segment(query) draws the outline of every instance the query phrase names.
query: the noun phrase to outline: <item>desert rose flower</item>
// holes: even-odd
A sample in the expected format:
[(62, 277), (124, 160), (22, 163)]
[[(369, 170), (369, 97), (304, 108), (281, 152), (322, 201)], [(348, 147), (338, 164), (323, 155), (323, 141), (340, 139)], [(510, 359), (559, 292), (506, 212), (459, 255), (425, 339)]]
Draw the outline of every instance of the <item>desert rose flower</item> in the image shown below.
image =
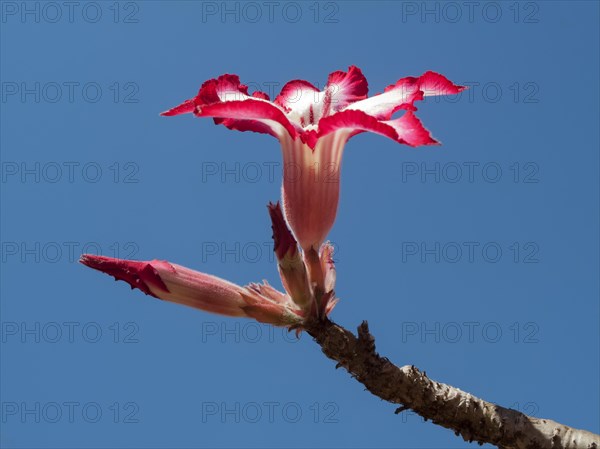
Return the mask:
[(117, 280), (121, 280), (151, 296), (213, 313), (236, 317), (250, 317), (258, 321), (279, 326), (296, 327), (303, 321), (305, 313), (293, 302), (289, 296), (278, 291), (267, 284), (251, 284), (245, 288), (219, 278), (164, 261), (157, 260), (149, 261), (133, 261), (93, 255), (83, 255), (79, 261), (85, 265), (113, 276)]
[[(436, 72), (427, 72), (421, 76), (403, 78), (386, 88), (383, 93), (367, 98), (368, 84), (359, 67), (351, 66), (346, 72), (338, 71), (331, 73), (323, 91), (304, 80), (289, 81), (282, 89), (280, 94), (271, 102), (267, 93), (257, 91), (249, 95), (247, 86), (240, 83), (238, 76), (228, 74), (204, 82), (196, 96), (161, 114), (167, 116), (191, 113), (199, 117), (213, 117), (216, 124), (221, 124), (230, 129), (270, 134), (279, 140), (282, 148), (284, 167), (282, 198), (285, 217), (306, 257), (313, 257), (306, 264), (315, 268), (321, 246), (335, 221), (339, 198), (341, 161), (345, 143), (354, 135), (367, 131), (383, 135), (399, 143), (415, 147), (438, 144), (414, 114), (414, 103), (425, 96), (456, 94), (464, 90)], [(405, 111), (401, 117), (392, 119), (392, 115), (399, 110)]]

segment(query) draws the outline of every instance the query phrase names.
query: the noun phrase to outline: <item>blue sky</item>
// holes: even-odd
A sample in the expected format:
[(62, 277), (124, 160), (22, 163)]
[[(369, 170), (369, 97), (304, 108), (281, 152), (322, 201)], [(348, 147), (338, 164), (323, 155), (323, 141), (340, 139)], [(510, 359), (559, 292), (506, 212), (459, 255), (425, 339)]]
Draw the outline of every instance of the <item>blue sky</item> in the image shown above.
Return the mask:
[(234, 132), (193, 117), (163, 118), (158, 113), (193, 95), (205, 79), (234, 72), (252, 87), (276, 92), (290, 79), (302, 78), (322, 86), (330, 72), (357, 65), (364, 71), (373, 94), (402, 77), (434, 70), (472, 88), (456, 99), (426, 100), (418, 115), (444, 146), (411, 149), (370, 133), (354, 137), (346, 147), (338, 218), (330, 236), (336, 247), (339, 303), (332, 318), (350, 329), (368, 319), (381, 353), (400, 365), (415, 364), (433, 378), (507, 407), (599, 432), (598, 129), (598, 2), (481, 2), (471, 7), (461, 2), (281, 2), (272, 6), (259, 2), (82, 2), (71, 7), (59, 2), (1, 2), (1, 24), (2, 267), (1, 282), (1, 446), (8, 448), (318, 447), (471, 448), (451, 433), (407, 413), (394, 415), (394, 406), (379, 400), (334, 365), (305, 334), (298, 342), (281, 330), (159, 302), (76, 263), (82, 251), (140, 259), (165, 259), (243, 284), (263, 279), (280, 286), (269, 243), (271, 232), (266, 204), (280, 196), (281, 158), (278, 143), (269, 136)]

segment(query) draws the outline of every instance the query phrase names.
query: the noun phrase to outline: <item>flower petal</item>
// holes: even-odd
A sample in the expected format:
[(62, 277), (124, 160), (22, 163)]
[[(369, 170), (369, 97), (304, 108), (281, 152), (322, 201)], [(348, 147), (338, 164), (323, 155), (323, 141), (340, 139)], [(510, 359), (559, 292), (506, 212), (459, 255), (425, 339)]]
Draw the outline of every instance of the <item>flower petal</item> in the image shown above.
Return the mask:
[(330, 74), (325, 89), (321, 91), (311, 83), (303, 80), (294, 80), (287, 83), (274, 102), (285, 110), (289, 117), (298, 127), (306, 128), (317, 124), (321, 118), (343, 109), (349, 104), (366, 98), (368, 91), (368, 83), (360, 69), (354, 66), (350, 66), (347, 72), (337, 71)]
[(393, 127), (364, 112), (357, 110), (344, 110), (333, 115), (323, 118), (319, 124), (318, 139), (334, 132), (341, 132), (346, 131), (347, 139), (352, 136), (367, 131), (383, 135), (393, 140), (399, 139), (397, 133)]
[(266, 101), (251, 98), (243, 101), (230, 101), (211, 104), (197, 108), (194, 114), (199, 117), (213, 117), (225, 119), (226, 120), (216, 122), (223, 124), (231, 129), (246, 131), (252, 131), (271, 134), (279, 138), (283, 138), (287, 134), (294, 139), (297, 134), (295, 129), (282, 111), (271, 103)]
[(345, 110), (360, 110), (381, 120), (390, 120), (394, 112), (403, 109), (411, 111), (415, 111), (414, 101), (422, 100), (424, 96), (457, 94), (466, 88), (465, 87), (454, 84), (444, 76), (435, 72), (429, 71), (417, 78), (413, 77), (402, 78), (394, 84), (387, 87), (383, 93), (374, 96), (349, 105)]
[(214, 120), (216, 124), (222, 124), (229, 129), (243, 132), (248, 131), (259, 133), (272, 135), (276, 138), (281, 138), (276, 126), (272, 126), (266, 123), (256, 120), (251, 120), (247, 119), (243, 120), (229, 119), (225, 119), (215, 118)]
[(314, 94), (320, 92), (319, 89), (309, 82), (304, 80), (292, 80), (284, 85), (279, 95), (275, 98), (274, 103), (280, 106), (288, 112), (295, 109), (304, 109), (300, 106), (302, 102), (311, 99), (315, 100)]
[(216, 79), (211, 79), (203, 83), (196, 97), (185, 101), (180, 105), (163, 112), (161, 115), (166, 116), (173, 116), (193, 112), (199, 107), (209, 104), (226, 101), (239, 100), (237, 101), (248, 99), (248, 88), (240, 82), (238, 75), (225, 74)]
[(428, 71), (418, 78), (419, 89), (423, 92), (425, 96), (448, 95), (458, 94), (467, 88), (464, 86), (456, 85), (444, 76), (438, 73), (432, 71)]
[(397, 141), (413, 147), (425, 145), (440, 145), (439, 141), (433, 138), (428, 130), (423, 126), (421, 122), (412, 111), (407, 111), (402, 117), (389, 121), (382, 122), (395, 130), (398, 136)]
[(324, 117), (341, 110), (350, 104), (366, 98), (368, 93), (368, 83), (361, 70), (355, 66), (350, 66), (347, 72), (339, 71), (334, 72), (329, 75), (325, 92), (323, 112)]
[(415, 101), (423, 99), (423, 94), (420, 90), (415, 78), (411, 77), (401, 79), (393, 85), (387, 87), (383, 93), (368, 98), (351, 104), (344, 111), (353, 110), (362, 111), (369, 115), (381, 120), (389, 120), (395, 111), (402, 109), (413, 110)]
[(280, 93), (273, 102), (285, 110), (289, 119), (293, 121), (298, 127), (304, 127), (318, 123), (318, 121), (322, 114), (322, 101), (324, 94), (317, 88), (307, 81), (301, 80), (294, 80), (285, 84)]
[(267, 94), (259, 91), (254, 92), (252, 96), (248, 95), (248, 86), (241, 84), (238, 76), (226, 74), (216, 79), (212, 79), (204, 82), (196, 97), (185, 101), (182, 104), (160, 114), (166, 116), (173, 116), (188, 113), (193, 113), (199, 117), (213, 117), (216, 124), (222, 124), (231, 129), (242, 131), (251, 131), (269, 134), (279, 138), (287, 131), (294, 138), (296, 134), (295, 128), (286, 117), (282, 109), (270, 102)]
[(188, 113), (193, 113), (196, 108), (196, 104), (194, 99), (188, 99), (179, 105), (161, 113), (160, 115), (165, 116), (175, 116)]
[(381, 121), (361, 111), (355, 110), (346, 110), (320, 120), (318, 137), (320, 138), (334, 132), (342, 132), (346, 131), (348, 138), (365, 131), (371, 132), (385, 136), (399, 143), (406, 144), (410, 146), (433, 145), (440, 143), (432, 138), (429, 132), (412, 111), (408, 111), (401, 117), (397, 119), (385, 121)]

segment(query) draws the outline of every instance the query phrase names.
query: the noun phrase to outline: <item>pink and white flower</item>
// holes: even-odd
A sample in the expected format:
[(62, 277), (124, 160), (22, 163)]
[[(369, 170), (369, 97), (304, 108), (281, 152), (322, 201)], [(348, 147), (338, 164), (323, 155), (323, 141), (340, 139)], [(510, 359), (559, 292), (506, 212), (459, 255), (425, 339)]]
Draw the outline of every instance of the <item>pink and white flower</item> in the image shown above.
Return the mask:
[[(334, 290), (336, 278), (332, 246), (324, 241), (335, 220), (338, 205), (340, 182), (339, 175), (344, 145), (354, 135), (367, 131), (383, 135), (399, 143), (414, 146), (438, 144), (414, 114), (414, 103), (428, 95), (456, 94), (464, 90), (437, 73), (428, 72), (419, 77), (404, 78), (389, 86), (380, 94), (367, 98), (367, 81), (357, 67), (351, 66), (347, 72), (338, 71), (330, 74), (325, 88), (321, 91), (307, 81), (297, 80), (287, 83), (272, 102), (264, 92), (249, 93), (236, 75), (226, 75), (204, 82), (197, 96), (164, 113), (168, 116), (191, 113), (199, 117), (212, 117), (215, 123), (224, 125), (230, 129), (271, 134), (279, 140), (283, 149), (284, 171), (282, 191), (283, 211), (278, 203), (269, 205), (278, 268), (286, 293), (279, 292), (268, 284), (252, 284), (242, 287), (219, 278), (164, 261), (133, 261), (84, 254), (80, 261), (87, 266), (109, 274), (154, 297), (214, 313), (237, 317), (249, 317), (265, 323), (299, 329), (309, 320), (325, 318), (338, 302)], [(400, 118), (391, 118), (399, 109), (405, 111)]]
[[(426, 96), (457, 94), (465, 88), (455, 85), (442, 75), (429, 71), (418, 77), (403, 78), (386, 88), (383, 93), (367, 98), (368, 84), (359, 67), (351, 66), (346, 72), (337, 71), (330, 74), (324, 89), (320, 90), (309, 82), (301, 80), (290, 81), (282, 89), (280, 94), (271, 102), (267, 93), (257, 91), (249, 95), (247, 86), (241, 83), (238, 76), (227, 74), (205, 82), (196, 96), (161, 114), (167, 116), (191, 113), (199, 117), (213, 117), (216, 124), (221, 124), (230, 129), (270, 134), (279, 140), (283, 151), (284, 170), (282, 195), (285, 218), (306, 256), (311, 252), (318, 253), (335, 220), (339, 198), (341, 160), (345, 144), (353, 136), (366, 131), (377, 133), (408, 146), (434, 145), (438, 143), (424, 127), (414, 113), (414, 103)], [(400, 118), (391, 118), (400, 109), (406, 111)]]

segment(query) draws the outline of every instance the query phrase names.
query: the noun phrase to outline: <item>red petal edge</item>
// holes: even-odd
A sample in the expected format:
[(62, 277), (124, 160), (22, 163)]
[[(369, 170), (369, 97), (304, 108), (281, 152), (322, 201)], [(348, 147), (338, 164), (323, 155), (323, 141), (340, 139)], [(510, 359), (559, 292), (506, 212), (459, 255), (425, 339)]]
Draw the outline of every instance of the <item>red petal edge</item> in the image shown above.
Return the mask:
[(389, 121), (384, 122), (396, 130), (398, 137), (397, 141), (408, 145), (414, 147), (426, 145), (439, 145), (440, 143), (432, 137), (430, 133), (412, 111), (407, 111), (402, 117)]
[(89, 267), (105, 273), (115, 278), (115, 280), (121, 280), (129, 283), (132, 289), (136, 288), (151, 296), (158, 297), (150, 291), (149, 284), (162, 289), (166, 292), (170, 292), (162, 280), (156, 269), (151, 266), (149, 262), (125, 260), (102, 256), (83, 254), (80, 259), (79, 262)]
[(334, 72), (329, 75), (327, 83), (324, 110), (324, 115), (328, 115), (329, 111), (337, 111), (342, 109), (348, 105), (357, 101), (367, 98), (368, 92), (368, 84), (367, 80), (360, 69), (355, 66), (350, 66), (347, 72), (339, 71)]

